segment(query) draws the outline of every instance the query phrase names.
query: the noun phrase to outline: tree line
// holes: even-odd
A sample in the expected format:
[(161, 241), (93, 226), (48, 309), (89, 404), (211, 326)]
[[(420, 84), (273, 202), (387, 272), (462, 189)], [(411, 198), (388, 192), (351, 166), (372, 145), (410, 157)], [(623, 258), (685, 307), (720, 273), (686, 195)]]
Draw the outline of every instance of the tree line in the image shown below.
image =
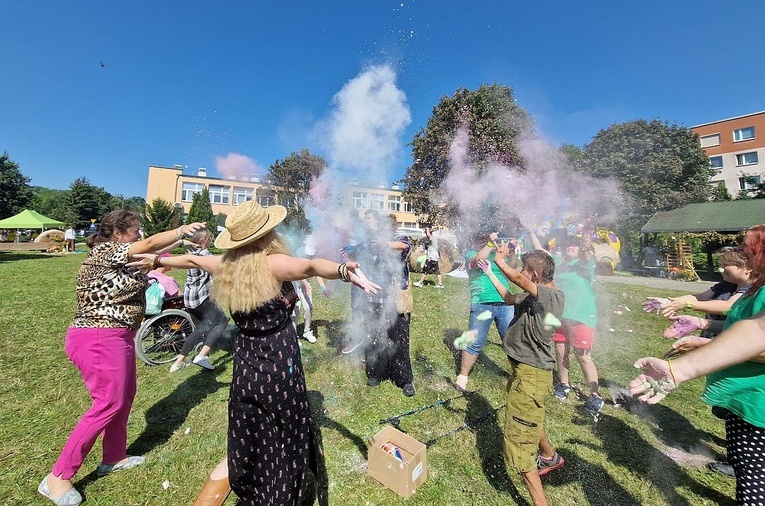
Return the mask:
[[(585, 146), (563, 145), (558, 147), (568, 170), (617, 181), (634, 205), (624, 209), (614, 228), (620, 235), (631, 236), (656, 212), (670, 210), (692, 202), (732, 199), (726, 188), (708, 184), (712, 169), (696, 135), (688, 127), (659, 120), (638, 119), (602, 129)], [(498, 163), (524, 172), (528, 163), (519, 152), (519, 143), (524, 136), (533, 135), (534, 119), (517, 103), (510, 85), (482, 85), (475, 90), (459, 89), (452, 95), (440, 98), (427, 122), (410, 141), (412, 162), (401, 181), (404, 195), (415, 213), (432, 224), (450, 225), (457, 212), (451, 206), (434, 204), (430, 196), (438, 189), (450, 172), (450, 146), (459, 128), (467, 129), (467, 156), (472, 170), (479, 173)], [(29, 181), (5, 152), (0, 158), (0, 219), (9, 216), (27, 207), (67, 223), (86, 225), (112, 209), (123, 208), (140, 212), (144, 217), (144, 228), (148, 234), (176, 226), (181, 222), (180, 211), (172, 203), (158, 199), (148, 204), (140, 197), (113, 195), (81, 178), (74, 181), (67, 191), (28, 186)], [(266, 178), (274, 192), (274, 202), (285, 204), (289, 210), (288, 221), (303, 230), (309, 227), (301, 205), (301, 198), (307, 195), (312, 179), (321, 175), (328, 165), (323, 158), (304, 149), (273, 163)], [(207, 222), (211, 229), (224, 222), (225, 215), (213, 216), (208, 194), (204, 191), (195, 195), (187, 220)], [(765, 183), (759, 185), (752, 179), (754, 189), (739, 193), (738, 198), (765, 198)]]

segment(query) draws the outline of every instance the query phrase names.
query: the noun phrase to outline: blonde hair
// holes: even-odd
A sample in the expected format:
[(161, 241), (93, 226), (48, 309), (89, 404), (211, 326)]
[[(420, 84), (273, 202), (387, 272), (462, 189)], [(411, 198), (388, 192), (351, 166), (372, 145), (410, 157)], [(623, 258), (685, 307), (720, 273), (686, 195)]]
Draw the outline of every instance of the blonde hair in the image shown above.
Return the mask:
[(281, 290), (282, 282), (273, 275), (269, 268), (267, 259), (269, 255), (281, 253), (290, 254), (279, 234), (272, 230), (260, 239), (241, 247), (229, 250), (223, 255), (220, 266), (213, 277), (213, 285), (212, 294), (215, 301), (218, 306), (231, 312), (251, 312), (278, 295)]
[(213, 236), (212, 232), (206, 228), (198, 229), (189, 240), (193, 243), (202, 245), (203, 244), (209, 244)]

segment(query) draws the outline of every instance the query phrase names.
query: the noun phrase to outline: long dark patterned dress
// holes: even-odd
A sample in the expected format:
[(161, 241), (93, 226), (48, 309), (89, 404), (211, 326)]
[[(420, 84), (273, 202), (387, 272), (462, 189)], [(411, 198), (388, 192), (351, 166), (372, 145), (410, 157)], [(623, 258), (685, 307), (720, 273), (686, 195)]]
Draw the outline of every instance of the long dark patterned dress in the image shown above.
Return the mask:
[(234, 366), (229, 405), (228, 455), (229, 477), (232, 488), (243, 504), (272, 505), (301, 504), (307, 492), (307, 472), (310, 467), (316, 475), (316, 435), (310, 414), (305, 380), (296, 333), (291, 322), (291, 313), (298, 299), (291, 283), (285, 282), (279, 295), (249, 314), (235, 313), (232, 316), (239, 329), (234, 352)]

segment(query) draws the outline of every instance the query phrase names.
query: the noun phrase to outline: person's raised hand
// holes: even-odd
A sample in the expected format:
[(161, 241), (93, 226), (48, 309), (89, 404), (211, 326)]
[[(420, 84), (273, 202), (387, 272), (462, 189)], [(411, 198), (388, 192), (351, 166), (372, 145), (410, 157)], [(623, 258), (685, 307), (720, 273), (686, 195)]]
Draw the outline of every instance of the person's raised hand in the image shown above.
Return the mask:
[(476, 262), (478, 267), (486, 274), (488, 275), (492, 271), (491, 264), (486, 261), (481, 259)]
[(497, 246), (495, 253), (494, 260), (497, 264), (499, 261), (504, 262), (509, 252), (508, 244), (503, 241), (499, 241), (501, 242), (495, 246)]

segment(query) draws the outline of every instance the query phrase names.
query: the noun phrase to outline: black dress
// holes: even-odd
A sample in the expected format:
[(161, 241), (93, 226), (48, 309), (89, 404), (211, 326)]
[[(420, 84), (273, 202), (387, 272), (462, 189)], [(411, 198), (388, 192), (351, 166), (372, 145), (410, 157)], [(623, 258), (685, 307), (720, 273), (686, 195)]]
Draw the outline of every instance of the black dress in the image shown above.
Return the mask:
[(298, 299), (292, 283), (285, 282), (279, 295), (251, 313), (233, 313), (232, 317), (239, 329), (234, 352), (234, 366), (229, 405), (228, 462), (230, 484), (242, 504), (275, 505), (302, 504), (307, 492), (307, 472), (309, 468), (317, 475), (316, 436), (310, 413), (305, 380), (296, 333), (291, 320), (291, 313)]

